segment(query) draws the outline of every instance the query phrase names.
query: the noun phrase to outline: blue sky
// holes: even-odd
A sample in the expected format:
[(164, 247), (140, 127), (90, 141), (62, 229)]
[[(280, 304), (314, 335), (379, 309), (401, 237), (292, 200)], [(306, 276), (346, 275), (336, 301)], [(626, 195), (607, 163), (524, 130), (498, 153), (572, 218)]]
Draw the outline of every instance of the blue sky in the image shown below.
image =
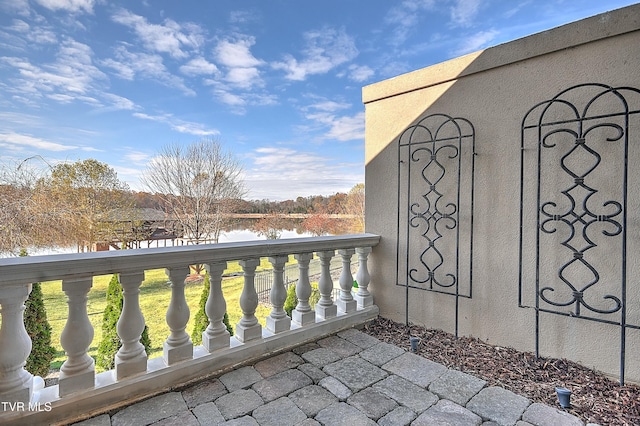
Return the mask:
[(133, 190), (143, 190), (137, 179), (161, 147), (170, 144), (187, 144), (205, 138), (216, 139), (243, 164), (247, 198), (276, 200), (346, 191), (364, 179), (364, 107), (360, 99), (363, 86), (583, 18), (634, 3), (620, 0), (405, 0), (292, 0), (202, 1), (11, 0), (0, 0), (0, 156), (5, 162), (40, 155), (50, 163), (94, 158), (110, 165)]

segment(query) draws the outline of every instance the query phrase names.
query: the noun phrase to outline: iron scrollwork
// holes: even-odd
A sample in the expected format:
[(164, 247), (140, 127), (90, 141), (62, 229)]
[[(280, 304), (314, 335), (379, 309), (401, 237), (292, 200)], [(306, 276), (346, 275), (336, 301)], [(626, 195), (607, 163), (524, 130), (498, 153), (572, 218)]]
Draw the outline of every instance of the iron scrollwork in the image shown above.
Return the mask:
[[(620, 382), (624, 384), (625, 332), (627, 328), (640, 328), (627, 322), (627, 238), (628, 170), (630, 139), (630, 118), (640, 111), (631, 109), (628, 97), (640, 95), (640, 90), (629, 87), (613, 87), (601, 84), (581, 84), (566, 89), (551, 99), (537, 104), (524, 115), (521, 131), (521, 156), (520, 275), (520, 306), (527, 307), (522, 301), (523, 288), (524, 224), (524, 206), (528, 201), (525, 178), (525, 164), (536, 164), (529, 170), (534, 170), (537, 177), (535, 182), (537, 221), (535, 266), (536, 356), (539, 352), (540, 328), (540, 313), (557, 314), (620, 326), (621, 338)], [(562, 257), (554, 278), (540, 266), (552, 256)], [(535, 132), (535, 148), (526, 143), (528, 132)], [(616, 266), (602, 265), (603, 253)], [(616, 185), (609, 181), (615, 177), (620, 179)], [(619, 247), (617, 253), (612, 252), (611, 247)], [(614, 314), (619, 315), (617, 319), (609, 318)], [(562, 249), (554, 251), (554, 244)]]
[[(423, 118), (416, 124), (407, 128), (400, 136), (398, 146), (399, 173), (398, 178), (399, 209), (398, 224), (398, 264), (397, 283), (406, 287), (406, 314), (408, 323), (408, 288), (431, 291), (456, 296), (456, 336), (458, 328), (457, 310), (459, 297), (471, 297), (471, 276), (469, 275), (468, 288), (461, 292), (459, 267), (460, 243), (460, 221), (461, 197), (465, 198), (465, 220), (469, 222), (469, 262), (470, 270), (472, 243), (473, 181), (475, 132), (472, 124), (464, 118), (456, 118), (443, 114), (433, 114)], [(461, 194), (461, 176), (463, 171), (469, 174), (470, 184), (465, 188), (465, 194)]]

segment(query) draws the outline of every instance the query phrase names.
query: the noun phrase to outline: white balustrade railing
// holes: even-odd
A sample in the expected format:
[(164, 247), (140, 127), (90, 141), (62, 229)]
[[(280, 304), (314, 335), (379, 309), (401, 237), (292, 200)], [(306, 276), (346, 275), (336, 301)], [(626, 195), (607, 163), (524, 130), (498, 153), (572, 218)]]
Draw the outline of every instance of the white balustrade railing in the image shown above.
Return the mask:
[[(258, 358), (372, 319), (378, 314), (368, 289), (370, 279), (366, 258), (381, 237), (370, 234), (355, 235), (263, 241), (77, 254), (0, 259), (0, 423), (51, 422), (60, 421), (121, 404), (123, 396), (132, 401), (166, 388), (186, 383), (247, 360)], [(60, 280), (68, 302), (67, 321), (59, 340), (67, 358), (61, 366), (58, 385), (44, 388), (42, 379), (33, 376), (23, 368), (31, 350), (31, 341), (24, 327), (24, 304), (34, 282)], [(88, 353), (94, 332), (87, 313), (87, 303), (93, 276), (117, 274), (123, 290), (123, 309), (116, 329), (123, 344), (115, 356), (115, 370), (96, 374), (94, 361)], [(166, 321), (170, 331), (164, 343), (162, 356), (149, 360), (140, 341), (145, 325), (139, 298), (145, 270), (166, 269), (170, 284), (171, 299), (166, 312)], [(210, 278), (210, 292), (205, 308), (210, 323), (202, 335), (203, 346), (194, 347), (186, 328), (191, 313), (185, 297), (185, 282), (192, 264), (204, 264)], [(229, 261), (238, 261), (244, 271), (244, 285), (239, 303), (243, 314), (232, 338), (223, 322), (227, 306), (222, 289), (222, 275)], [(261, 258), (268, 258), (273, 267), (273, 285), (270, 292), (271, 313), (265, 318), (265, 329), (256, 316), (258, 297), (254, 283), (255, 272)], [(296, 288), (298, 303), (289, 318), (283, 308), (286, 297), (283, 273), (289, 255), (294, 255), (300, 272)], [(321, 272), (319, 282), (320, 299), (314, 308), (308, 303), (312, 292), (308, 270), (314, 254), (321, 260)], [(340, 296), (335, 302), (332, 297), (333, 285), (329, 264), (337, 252), (341, 256), (343, 268), (339, 280)], [(357, 294), (352, 297), (351, 257), (358, 253)]]

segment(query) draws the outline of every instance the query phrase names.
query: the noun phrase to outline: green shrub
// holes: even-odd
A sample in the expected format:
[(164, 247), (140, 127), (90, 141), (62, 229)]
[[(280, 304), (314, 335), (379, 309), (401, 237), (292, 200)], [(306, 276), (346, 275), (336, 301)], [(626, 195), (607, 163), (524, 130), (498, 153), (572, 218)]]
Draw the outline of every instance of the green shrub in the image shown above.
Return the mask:
[[(191, 336), (192, 341), (194, 345), (198, 345), (202, 344), (202, 333), (205, 331), (209, 324), (209, 320), (205, 312), (206, 305), (210, 292), (210, 281), (209, 274), (206, 272), (203, 284), (203, 289), (199, 305), (199, 309), (195, 317), (193, 330)], [(229, 323), (229, 319), (227, 314), (225, 311), (223, 322), (232, 337), (234, 333), (233, 328)]]
[[(296, 284), (291, 282), (287, 290), (287, 297), (284, 304), (284, 309), (290, 317), (292, 312), (298, 304), (298, 300), (295, 292)], [(312, 292), (309, 299), (309, 303), (312, 309), (313, 309), (318, 302), (320, 298), (320, 294), (317, 282), (311, 282)]]
[[(115, 356), (122, 344), (117, 332), (117, 323), (122, 311), (123, 305), (123, 293), (117, 275), (113, 274), (108, 286), (106, 296), (106, 305), (103, 316), (102, 333), (102, 339), (98, 347), (98, 352), (96, 356), (96, 365), (99, 369), (106, 370), (114, 369), (115, 363)], [(145, 325), (140, 341), (145, 348), (145, 353), (149, 354), (151, 350), (151, 342), (148, 333), (148, 327)]]
[(32, 350), (26, 362), (25, 369), (34, 375), (44, 377), (49, 373), (50, 364), (56, 354), (56, 350), (51, 344), (51, 327), (48, 321), (40, 283), (33, 283), (31, 292), (25, 303), (24, 320), (26, 330), (32, 341)]
[(295, 289), (295, 283), (291, 283), (288, 288), (287, 291), (287, 296), (284, 305), (284, 309), (289, 317), (291, 317), (292, 310), (296, 307), (298, 301), (296, 296)]

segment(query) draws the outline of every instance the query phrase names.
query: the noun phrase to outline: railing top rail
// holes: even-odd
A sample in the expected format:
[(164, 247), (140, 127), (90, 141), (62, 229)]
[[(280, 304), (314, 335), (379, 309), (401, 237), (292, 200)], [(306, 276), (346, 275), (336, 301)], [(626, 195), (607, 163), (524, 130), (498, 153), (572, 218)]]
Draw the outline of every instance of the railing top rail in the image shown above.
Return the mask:
[(238, 242), (196, 245), (164, 248), (153, 248), (84, 253), (23, 257), (0, 259), (0, 286), (15, 285), (71, 278), (77, 278), (117, 273), (130, 272), (195, 264), (204, 264), (222, 261), (239, 260), (253, 258), (359, 247), (371, 247), (377, 245), (380, 239), (377, 234), (362, 234)]

